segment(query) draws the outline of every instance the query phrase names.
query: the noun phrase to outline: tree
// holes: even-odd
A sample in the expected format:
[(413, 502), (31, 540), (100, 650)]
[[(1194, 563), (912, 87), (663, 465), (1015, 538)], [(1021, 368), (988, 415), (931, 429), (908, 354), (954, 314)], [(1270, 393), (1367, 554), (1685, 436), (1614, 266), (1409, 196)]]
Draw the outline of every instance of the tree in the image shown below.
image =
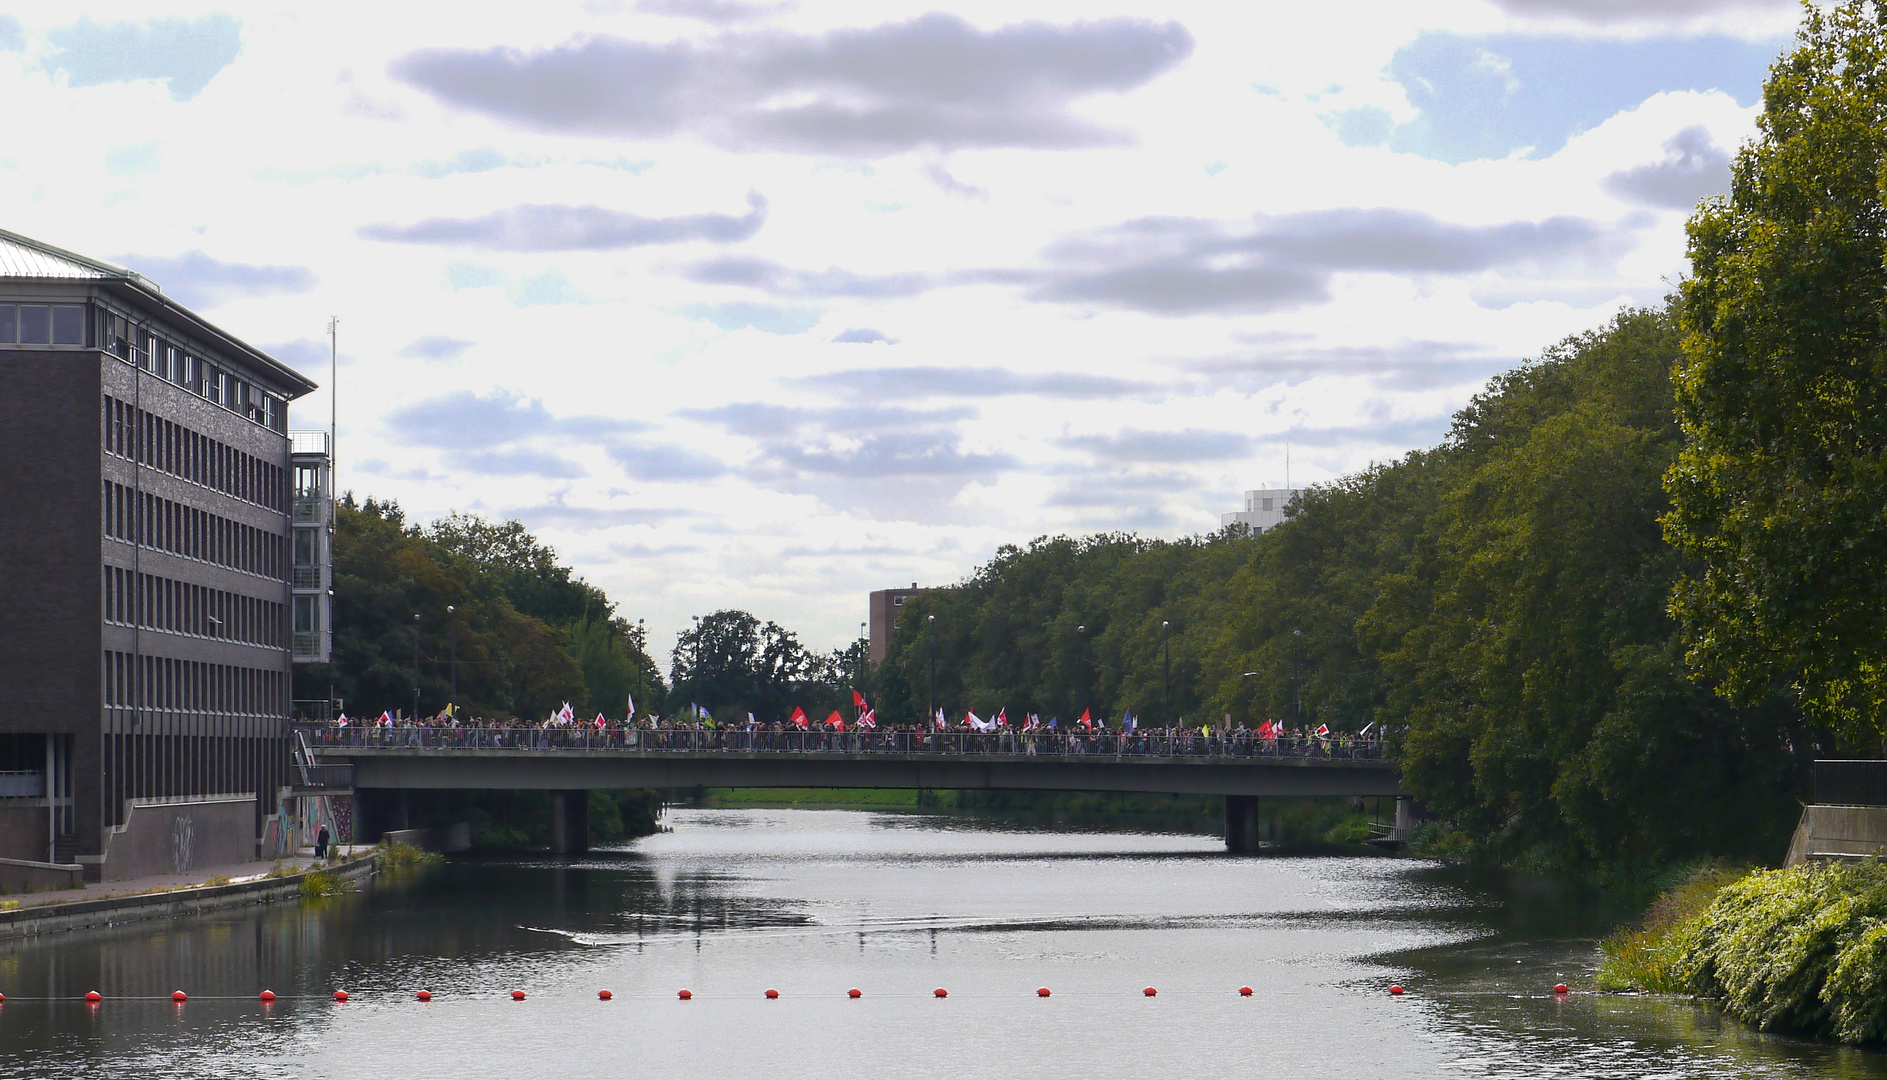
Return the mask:
[(1696, 564), (1675, 584), (1671, 608), (1684, 622), (1688, 660), (1736, 703), (1755, 703), (1782, 689), (1795, 694), (1806, 713), (1854, 738), (1871, 740), (1887, 732), (1887, 438), (1887, 214), (1882, 197), (1887, 125), (1887, 14), (1879, 4), (1854, 1), (1829, 9), (1808, 8), (1793, 49), (1770, 70), (1757, 138), (1738, 153), (1729, 196), (1706, 203), (1688, 224), (1693, 275), (1682, 284), (1683, 360), (1677, 371), (1677, 415), (1688, 441), (1665, 480), (1672, 500), (1665, 535)]

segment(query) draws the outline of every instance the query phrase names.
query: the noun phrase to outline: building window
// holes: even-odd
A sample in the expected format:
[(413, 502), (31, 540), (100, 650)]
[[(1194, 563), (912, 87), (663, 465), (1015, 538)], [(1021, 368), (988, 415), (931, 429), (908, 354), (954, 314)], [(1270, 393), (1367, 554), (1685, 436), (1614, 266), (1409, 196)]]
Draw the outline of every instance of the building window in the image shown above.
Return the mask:
[(312, 567), (317, 565), (319, 546), (319, 529), (296, 529), (294, 539), (294, 564), (298, 567)]
[(47, 305), (19, 305), (19, 344), (51, 344), (51, 308)]
[(1261, 500), (1261, 510), (1266, 511), (1270, 511), (1274, 510), (1275, 499), (1271, 498), (1265, 498)]
[(904, 603), (905, 599), (904, 595), (894, 595), (892, 599), (893, 605), (901, 607)]
[(316, 598), (311, 596), (294, 596), (293, 604), (294, 633), (299, 634), (310, 634), (318, 632)]

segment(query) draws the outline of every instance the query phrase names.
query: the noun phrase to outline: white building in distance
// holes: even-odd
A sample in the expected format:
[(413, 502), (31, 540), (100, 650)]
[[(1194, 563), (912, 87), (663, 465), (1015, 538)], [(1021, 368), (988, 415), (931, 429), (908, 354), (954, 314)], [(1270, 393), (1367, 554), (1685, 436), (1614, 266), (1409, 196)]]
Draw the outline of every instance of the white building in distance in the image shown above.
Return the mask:
[(1247, 490), (1244, 494), (1244, 510), (1221, 514), (1221, 529), (1240, 523), (1249, 526), (1253, 534), (1261, 534), (1275, 527), (1283, 521), (1286, 509), (1295, 499), (1302, 489), (1286, 487)]

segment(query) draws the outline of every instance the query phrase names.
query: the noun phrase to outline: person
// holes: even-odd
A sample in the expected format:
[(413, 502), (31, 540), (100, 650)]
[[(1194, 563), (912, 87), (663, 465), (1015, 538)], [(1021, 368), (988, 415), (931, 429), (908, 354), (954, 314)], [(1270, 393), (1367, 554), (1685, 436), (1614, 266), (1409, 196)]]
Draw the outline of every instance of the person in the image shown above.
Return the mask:
[(319, 829), (314, 846), (314, 855), (317, 860), (325, 858), (330, 839), (329, 827), (324, 823)]

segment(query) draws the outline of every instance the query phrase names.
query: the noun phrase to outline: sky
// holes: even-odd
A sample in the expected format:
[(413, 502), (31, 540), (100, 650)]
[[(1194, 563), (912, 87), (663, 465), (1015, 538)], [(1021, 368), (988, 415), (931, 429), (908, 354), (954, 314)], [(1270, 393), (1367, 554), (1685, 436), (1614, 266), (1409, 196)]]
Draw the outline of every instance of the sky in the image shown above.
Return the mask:
[(1333, 479), (1435, 442), (1487, 378), (1631, 305), (1658, 303), (1685, 271), (1683, 222), (1699, 198), (1726, 190), (1730, 157), (1751, 136), (1765, 67), (1789, 41), (1799, 10), (1775, 0), (1436, 0), (1432, 2), (801, 2), (793, 0), (542, 0), (526, 5), (0, 3), (0, 227), (140, 271), (181, 302), (324, 385), (290, 409), (293, 427), (327, 426), (330, 316), (338, 317), (339, 486), (399, 503), (418, 521), (458, 510), (523, 521), (667, 648), (691, 615), (737, 606), (833, 648), (858, 635), (870, 589), (957, 582), (1008, 542), (1119, 529), (1168, 538), (1213, 531), (1249, 487)]

